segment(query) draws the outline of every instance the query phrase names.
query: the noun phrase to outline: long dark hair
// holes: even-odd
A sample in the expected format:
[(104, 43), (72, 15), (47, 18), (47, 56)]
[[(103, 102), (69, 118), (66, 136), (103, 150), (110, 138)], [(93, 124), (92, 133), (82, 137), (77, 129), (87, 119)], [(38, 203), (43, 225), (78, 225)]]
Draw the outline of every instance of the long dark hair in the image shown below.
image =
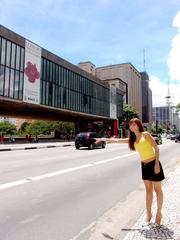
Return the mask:
[[(129, 128), (129, 135), (128, 133), (129, 143), (128, 141), (130, 150), (135, 150), (134, 143), (136, 140), (136, 136), (134, 132), (132, 132)], [(144, 130), (144, 128), (141, 121), (137, 118), (134, 118), (130, 120), (128, 124), (129, 124), (129, 126), (133, 123), (137, 124), (138, 127), (140, 132), (143, 132)]]

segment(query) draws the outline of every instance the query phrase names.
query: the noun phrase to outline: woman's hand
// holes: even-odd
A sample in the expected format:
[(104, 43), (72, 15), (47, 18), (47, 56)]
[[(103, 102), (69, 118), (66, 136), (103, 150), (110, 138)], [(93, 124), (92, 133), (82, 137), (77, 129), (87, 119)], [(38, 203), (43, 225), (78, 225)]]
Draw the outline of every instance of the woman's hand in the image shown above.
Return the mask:
[(99, 144), (101, 142), (103, 142), (101, 141), (106, 139), (104, 138), (96, 138), (93, 140), (95, 140), (94, 144)]
[(159, 162), (156, 162), (155, 165), (154, 170), (156, 175), (157, 174), (160, 172), (160, 167)]

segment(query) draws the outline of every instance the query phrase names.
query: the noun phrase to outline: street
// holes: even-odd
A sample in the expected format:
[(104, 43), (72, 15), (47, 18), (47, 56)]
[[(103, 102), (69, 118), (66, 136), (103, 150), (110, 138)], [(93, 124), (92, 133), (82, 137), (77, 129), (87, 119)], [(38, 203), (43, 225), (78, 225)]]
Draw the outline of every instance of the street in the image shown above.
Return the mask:
[[(14, 151), (0, 153), (0, 192), (1, 196), (0, 201), (0, 240), (72, 240), (89, 239), (91, 227), (99, 218), (115, 205), (119, 202), (124, 202), (130, 193), (136, 190), (142, 182), (139, 155), (135, 152), (130, 152), (126, 144), (107, 144), (106, 149), (96, 149), (92, 150), (84, 149), (76, 150), (74, 146), (70, 147)], [(169, 173), (180, 157), (180, 144), (165, 140), (160, 147), (160, 158), (165, 170), (165, 175)]]

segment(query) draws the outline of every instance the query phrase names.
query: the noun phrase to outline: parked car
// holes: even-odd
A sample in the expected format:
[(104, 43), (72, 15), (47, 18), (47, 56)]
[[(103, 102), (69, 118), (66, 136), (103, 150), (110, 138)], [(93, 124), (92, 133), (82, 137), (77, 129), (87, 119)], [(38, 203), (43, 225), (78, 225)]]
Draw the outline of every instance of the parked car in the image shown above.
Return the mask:
[(175, 139), (177, 135), (173, 134), (172, 134), (170, 138), (171, 140), (175, 140)]
[[(105, 148), (106, 146), (106, 141), (102, 138), (101, 137), (100, 135), (95, 132), (80, 132), (80, 134), (79, 132), (75, 138), (75, 145), (76, 149), (79, 149), (81, 147), (88, 147), (91, 151), (93, 148), (100, 147)], [(98, 143), (99, 144), (95, 144), (95, 142), (97, 138), (99, 138), (97, 139), (101, 141), (98, 141)], [(101, 140), (102, 139), (102, 142)]]
[(180, 134), (178, 135), (176, 135), (175, 140), (176, 144), (178, 142), (180, 142)]
[(162, 139), (160, 134), (151, 134), (154, 139), (158, 145), (161, 144), (162, 144)]

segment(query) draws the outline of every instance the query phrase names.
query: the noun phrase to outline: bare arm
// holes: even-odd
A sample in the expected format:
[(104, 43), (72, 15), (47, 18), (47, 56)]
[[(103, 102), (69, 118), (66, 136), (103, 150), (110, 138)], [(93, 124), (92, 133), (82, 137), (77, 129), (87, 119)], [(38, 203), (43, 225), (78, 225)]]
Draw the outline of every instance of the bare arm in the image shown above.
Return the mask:
[[(120, 143), (128, 143), (128, 140), (130, 139), (126, 138), (109, 138), (110, 143), (111, 142)], [(108, 139), (107, 140), (108, 142)]]
[(102, 141), (102, 139), (106, 141), (106, 142), (121, 143), (128, 143), (128, 138), (102, 138), (100, 139), (96, 138), (95, 144), (96, 144), (101, 141)]

